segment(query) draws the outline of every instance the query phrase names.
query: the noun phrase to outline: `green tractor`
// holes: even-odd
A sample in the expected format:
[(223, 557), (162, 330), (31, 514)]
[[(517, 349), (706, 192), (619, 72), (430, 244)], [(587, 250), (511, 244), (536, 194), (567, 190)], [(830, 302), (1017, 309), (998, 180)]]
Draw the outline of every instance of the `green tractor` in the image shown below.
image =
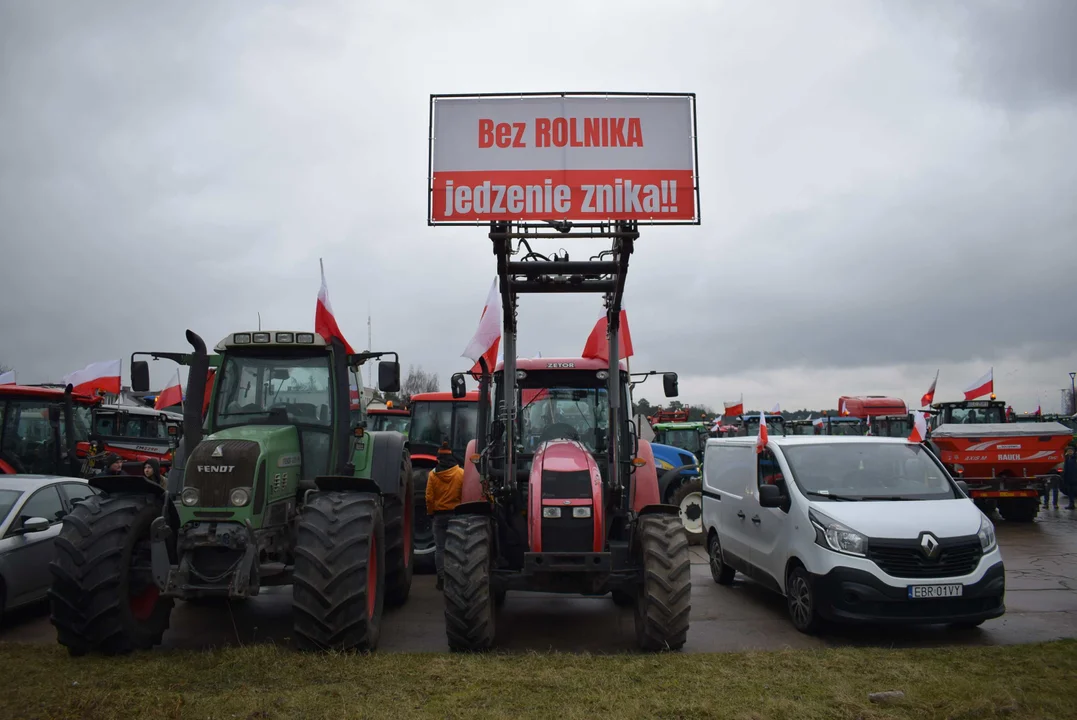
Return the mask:
[[(374, 650), (378, 644), (383, 607), (404, 604), (412, 583), (411, 541), (413, 505), (409, 449), (404, 436), (396, 432), (367, 432), (363, 422), (351, 425), (349, 387), (364, 362), (389, 354), (395, 359), (378, 363), (379, 386), (383, 392), (399, 391), (399, 363), (394, 353), (347, 353), (343, 344), (308, 332), (242, 332), (229, 335), (216, 346), (212, 364), (217, 368), (204, 420), (202, 403), (211, 359), (201, 338), (187, 330), (194, 354), (176, 357), (189, 366), (182, 437), (165, 489), (138, 476), (97, 476), (88, 482), (103, 493), (79, 504), (65, 517), (52, 564), (51, 617), (60, 641), (73, 656), (88, 653), (119, 654), (160, 644), (176, 599), (243, 599), (258, 594), (262, 587), (292, 584), (294, 639), (300, 650)], [(132, 387), (141, 392), (149, 385), (148, 364), (143, 361), (132, 364)]]

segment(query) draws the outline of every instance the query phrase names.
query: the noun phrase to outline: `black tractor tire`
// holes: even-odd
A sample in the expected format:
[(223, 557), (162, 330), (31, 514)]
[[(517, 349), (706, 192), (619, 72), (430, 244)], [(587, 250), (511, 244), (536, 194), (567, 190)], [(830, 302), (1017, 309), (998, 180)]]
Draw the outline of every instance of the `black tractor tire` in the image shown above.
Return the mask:
[(413, 467), (412, 472), (412, 486), (415, 496), (413, 523), (413, 547), (415, 572), (419, 574), (432, 574), (436, 572), (434, 549), (434, 538), (432, 524), (432, 517), (426, 514), (425, 491), (430, 468), (425, 466)]
[(294, 635), (297, 647), (304, 651), (334, 650), (365, 652), (374, 651), (378, 645), (384, 603), (385, 561), (385, 529), (380, 496), (372, 493), (342, 492), (323, 492), (312, 495), (301, 511), (298, 522), (293, 579), (293, 611)]
[(701, 477), (693, 477), (685, 480), (680, 484), (671, 496), (670, 504), (680, 507), (685, 503), (688, 508), (682, 508), (679, 516), (685, 529), (685, 533), (690, 545), (703, 545), (705, 535), (702, 525), (702, 486)]
[(399, 483), (404, 489), (405, 496), (384, 496), (385, 540), (385, 601), (386, 607), (398, 607), (404, 604), (409, 596), (412, 583), (414, 565), (413, 542), (414, 492), (412, 487), (410, 454), (404, 449), (401, 457)]
[(1040, 498), (1005, 498), (998, 501), (998, 512), (1006, 522), (1032, 523), (1040, 512)]
[(639, 519), (638, 529), (640, 561), (643, 569), (643, 579), (636, 600), (635, 624), (637, 644), (643, 651), (679, 650), (686, 643), (691, 605), (691, 571), (688, 541), (679, 515), (645, 515)]
[(444, 556), (444, 586), (446, 633), (450, 650), (456, 652), (471, 652), (489, 649), (495, 641), (496, 597), (491, 588), (491, 573), (493, 562), (493, 531), (490, 518), (482, 515), (460, 515), (451, 517), (448, 523)]
[[(75, 657), (95, 651), (106, 655), (125, 654), (135, 650), (148, 650), (160, 643), (168, 627), (175, 600), (160, 596), (151, 571), (149, 526), (160, 513), (160, 499), (151, 495), (99, 495), (78, 502), (64, 519), (62, 529), (55, 541), (55, 555), (50, 564), (52, 580), (48, 593), (52, 623), (57, 629), (57, 639)], [(132, 573), (133, 562), (139, 570)]]

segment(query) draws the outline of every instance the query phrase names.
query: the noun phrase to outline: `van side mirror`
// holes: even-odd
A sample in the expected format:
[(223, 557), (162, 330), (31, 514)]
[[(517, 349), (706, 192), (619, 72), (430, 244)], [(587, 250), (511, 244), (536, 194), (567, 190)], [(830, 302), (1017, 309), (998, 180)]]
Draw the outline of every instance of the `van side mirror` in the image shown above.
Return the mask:
[(956, 483), (957, 486), (966, 497), (970, 497), (970, 490), (968, 485), (966, 481), (962, 480), (957, 480)]
[(450, 384), (453, 399), (463, 399), (466, 395), (466, 381), (464, 375), (461, 373), (456, 373), (451, 376)]
[(381, 361), (378, 366), (378, 385), (380, 391), (388, 393), (396, 393), (400, 391), (400, 373), (399, 362), (395, 361)]
[(148, 361), (143, 360), (141, 361), (133, 361), (131, 364), (131, 378), (132, 390), (135, 392), (149, 392), (150, 388), (149, 369)]
[(764, 484), (759, 487), (758, 496), (760, 506), (766, 508), (779, 508), (784, 505), (785, 497), (778, 485)]
[(676, 373), (668, 372), (663, 375), (663, 386), (665, 397), (670, 398), (677, 397), (679, 393), (678, 386), (678, 377)]

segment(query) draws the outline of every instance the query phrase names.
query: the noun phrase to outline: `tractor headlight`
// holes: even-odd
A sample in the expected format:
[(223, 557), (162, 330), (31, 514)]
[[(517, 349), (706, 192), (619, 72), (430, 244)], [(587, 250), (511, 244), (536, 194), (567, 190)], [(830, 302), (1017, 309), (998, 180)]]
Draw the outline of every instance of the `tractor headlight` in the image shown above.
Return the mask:
[(561, 507), (542, 507), (542, 514), (543, 518), (561, 518)]
[(181, 493), (180, 498), (183, 505), (189, 507), (197, 506), (200, 500), (200, 493), (198, 489), (193, 487), (184, 487)]
[(655, 460), (656, 464), (660, 469), (665, 470), (669, 470), (673, 469), (672, 464), (664, 460), (656, 458)]
[(573, 506), (572, 516), (575, 518), (586, 518), (591, 517), (591, 508), (587, 506)]
[(233, 506), (240, 507), (247, 505), (250, 500), (250, 494), (247, 488), (234, 488), (230, 494), (230, 502)]

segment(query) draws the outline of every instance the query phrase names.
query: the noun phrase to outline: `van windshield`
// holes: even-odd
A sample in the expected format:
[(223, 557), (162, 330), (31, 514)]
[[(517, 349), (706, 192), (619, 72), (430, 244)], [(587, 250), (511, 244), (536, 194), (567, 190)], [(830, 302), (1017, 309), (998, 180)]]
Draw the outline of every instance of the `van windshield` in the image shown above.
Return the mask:
[(831, 496), (843, 500), (873, 500), (877, 499), (916, 500), (952, 499), (958, 497), (940, 465), (919, 444), (859, 442), (851, 443), (819, 443), (785, 446), (782, 450), (798, 487), (814, 500)]

